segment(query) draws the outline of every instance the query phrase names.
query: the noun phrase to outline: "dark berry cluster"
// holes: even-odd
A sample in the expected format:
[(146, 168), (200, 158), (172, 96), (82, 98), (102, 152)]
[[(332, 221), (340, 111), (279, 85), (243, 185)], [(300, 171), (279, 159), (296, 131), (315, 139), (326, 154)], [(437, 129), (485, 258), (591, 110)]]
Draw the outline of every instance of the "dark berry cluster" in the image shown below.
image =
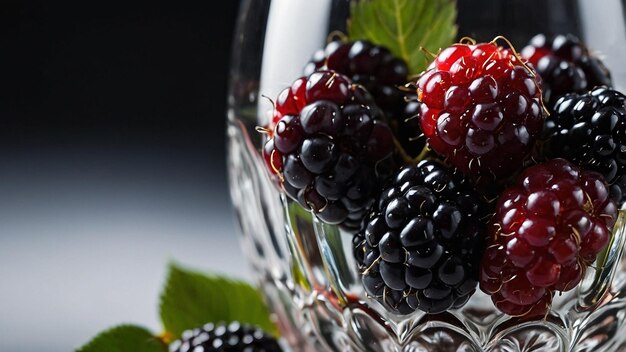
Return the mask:
[[(364, 292), (392, 313), (403, 315), (419, 310), (433, 314), (463, 306), (475, 291), (478, 283), (502, 312), (517, 316), (539, 316), (548, 312), (555, 292), (570, 290), (578, 285), (586, 271), (609, 241), (619, 206), (626, 197), (626, 96), (603, 85), (610, 85), (610, 74), (580, 41), (570, 36), (537, 36), (520, 56), (513, 47), (503, 48), (495, 43), (458, 43), (443, 49), (415, 82), (407, 82), (407, 65), (383, 47), (366, 41), (332, 42), (315, 54), (304, 70), (307, 75), (297, 79), (277, 97), (273, 121), (263, 153), (269, 171), (278, 175), (283, 191), (328, 224), (337, 224), (354, 233), (353, 248)], [(414, 100), (408, 99), (399, 87), (415, 86)], [(551, 115), (546, 119), (544, 99), (550, 102)], [(432, 151), (425, 153), (424, 139)]]
[(351, 42), (332, 41), (325, 48), (314, 53), (312, 60), (305, 66), (304, 74), (308, 75), (321, 70), (333, 70), (351, 78), (354, 83), (364, 86), (373, 96), (378, 106), (391, 116), (396, 116), (400, 114), (404, 101), (404, 93), (397, 88), (407, 83), (408, 69), (406, 63), (401, 59), (395, 57), (385, 48), (363, 40)]
[(360, 86), (353, 84), (348, 77), (333, 71), (319, 71), (298, 80), (281, 94), (276, 107), (278, 119), (264, 148), (264, 156), (270, 170), (280, 175), (282, 185), (287, 194), (297, 201), (305, 208), (312, 211), (323, 221), (330, 224), (338, 224), (347, 229), (358, 228), (364, 215), (369, 209), (383, 181), (392, 171), (393, 136), (389, 128), (383, 121), (379, 111), (366, 90)]
[(562, 97), (556, 102), (554, 111), (546, 121), (544, 133), (544, 155), (549, 158), (562, 157), (582, 167), (600, 172), (611, 185), (611, 192), (614, 200), (621, 204), (626, 196), (626, 96), (614, 90), (604, 87), (599, 87), (585, 94), (569, 94)]
[(584, 93), (598, 86), (611, 86), (611, 77), (609, 71), (598, 57), (594, 56), (586, 46), (576, 37), (570, 34), (548, 37), (543, 34), (537, 34), (521, 52), (522, 57), (534, 65), (542, 79), (543, 91), (543, 97), (550, 109), (559, 97), (568, 93)]
[(617, 217), (617, 207), (609, 196), (608, 190), (601, 175), (593, 171), (583, 170), (563, 159), (554, 159), (548, 162), (530, 167), (524, 171), (515, 184), (503, 193), (497, 203), (496, 213), (491, 223), (488, 241), (481, 268), (480, 284), (483, 291), (491, 295), (494, 303), (499, 309), (510, 315), (544, 315), (550, 306), (555, 291), (567, 291), (577, 286), (584, 274), (586, 267), (595, 261), (596, 256), (608, 243), (612, 227)]
[(258, 328), (232, 321), (229, 325), (209, 323), (201, 327), (192, 330), (188, 330), (183, 333), (182, 338), (170, 344), (169, 352), (193, 352), (197, 351), (210, 352), (281, 352), (282, 350), (277, 342), (274, 338)]
[(424, 160), (417, 165), (404, 167), (395, 176), (391, 185), (382, 192), (374, 211), (369, 217), (363, 231), (354, 236), (355, 253), (362, 275), (362, 282), (367, 293), (393, 312), (406, 315), (418, 309), (430, 313), (438, 313), (464, 305), (475, 290), (478, 278), (478, 270), (482, 247), (483, 228), (481, 216), (484, 210), (478, 197), (471, 189), (466, 181), (435, 162)]
[(325, 48), (315, 52), (310, 62), (305, 67), (304, 72), (306, 76), (316, 71), (325, 70), (333, 70), (349, 77), (355, 83), (363, 86), (371, 93), (376, 103), (384, 112), (386, 119), (404, 150), (409, 156), (416, 157), (422, 152), (425, 144), (424, 138), (419, 138), (421, 133), (417, 116), (419, 104), (413, 95), (409, 95), (401, 88), (407, 83), (408, 69), (407, 65), (403, 60), (392, 55), (387, 48), (364, 40), (349, 42), (333, 41), (327, 44)]

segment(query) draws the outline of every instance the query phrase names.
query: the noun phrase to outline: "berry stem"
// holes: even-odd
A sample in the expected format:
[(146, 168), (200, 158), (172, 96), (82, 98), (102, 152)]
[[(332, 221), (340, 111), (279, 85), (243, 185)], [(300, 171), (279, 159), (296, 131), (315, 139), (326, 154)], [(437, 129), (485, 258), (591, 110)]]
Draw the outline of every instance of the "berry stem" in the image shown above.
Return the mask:
[(426, 56), (427, 60), (431, 60), (431, 61), (435, 59), (436, 57), (436, 55), (431, 52), (427, 49), (423, 47), (420, 46), (420, 51), (424, 53)]
[(349, 37), (343, 32), (339, 30), (334, 30), (328, 34), (327, 39), (327, 43), (330, 43), (334, 41), (338, 40), (343, 43), (345, 43), (349, 41)]
[(172, 333), (168, 331), (164, 331), (159, 335), (156, 338), (166, 345), (168, 345), (172, 343), (176, 338), (173, 333)]
[(463, 36), (459, 41), (459, 43), (463, 44), (467, 44), (468, 43), (472, 45), (476, 45), (477, 42), (476, 41), (474, 38), (467, 36)]
[(406, 152), (400, 142), (394, 137), (393, 142), (397, 150), (404, 162), (410, 165), (415, 165), (421, 161), (424, 160), (430, 151), (428, 144), (425, 144), (420, 153), (420, 154), (413, 158)]
[(513, 54), (521, 63), (532, 76), (532, 77), (536, 77), (536, 73), (526, 65), (527, 64), (523, 61), (511, 42), (505, 37), (501, 35), (499, 35), (494, 38), (491, 42), (492, 44), (497, 45), (497, 41), (500, 40), (504, 41), (509, 47)]
[[(497, 46), (497, 40), (502, 40), (509, 45), (509, 47), (516, 59), (520, 61), (521, 65), (530, 73), (534, 79), (537, 76), (534, 70), (530, 69), (526, 63), (521, 57), (512, 44), (506, 37), (500, 35), (495, 37), (495, 38), (490, 42)], [(550, 114), (547, 108), (544, 103), (543, 99), (543, 95), (541, 95), (540, 100), (540, 104), (544, 113), (548, 117)], [(541, 86), (540, 88), (537, 84), (537, 88), (541, 91)]]
[(255, 129), (258, 132), (262, 134), (266, 134), (267, 135), (271, 133), (271, 129), (266, 127), (260, 126), (256, 126)]

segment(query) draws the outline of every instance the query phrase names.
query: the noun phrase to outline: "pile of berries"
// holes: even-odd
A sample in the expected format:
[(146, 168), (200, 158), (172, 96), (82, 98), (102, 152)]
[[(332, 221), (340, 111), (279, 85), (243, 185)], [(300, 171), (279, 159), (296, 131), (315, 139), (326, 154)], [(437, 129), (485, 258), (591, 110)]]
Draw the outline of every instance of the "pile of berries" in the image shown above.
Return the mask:
[(511, 44), (460, 42), (439, 51), (428, 68), (410, 81), (407, 63), (380, 45), (364, 41), (329, 43), (304, 64), (304, 73), (276, 97), (272, 122), (264, 128), (267, 138), (261, 150), (269, 172), (286, 195), (316, 216), (318, 221), (337, 225), (353, 236), (354, 256), (366, 295), (393, 314), (406, 315), (418, 310), (433, 314), (462, 307), (477, 289), (491, 296), (495, 306), (507, 315), (533, 317), (548, 314), (554, 294), (574, 289), (609, 242), (620, 205), (626, 197), (626, 96), (612, 89), (610, 75), (603, 63), (579, 40), (571, 35), (548, 38), (539, 34), (518, 54)]

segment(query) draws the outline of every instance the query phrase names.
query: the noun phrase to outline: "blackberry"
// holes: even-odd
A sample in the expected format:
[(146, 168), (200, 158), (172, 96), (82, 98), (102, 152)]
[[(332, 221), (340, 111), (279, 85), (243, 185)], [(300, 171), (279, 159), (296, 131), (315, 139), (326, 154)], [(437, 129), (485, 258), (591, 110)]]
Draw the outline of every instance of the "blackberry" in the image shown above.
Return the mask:
[(396, 57), (385, 47), (363, 40), (349, 42), (333, 41), (327, 44), (325, 48), (315, 52), (311, 60), (304, 68), (304, 74), (309, 75), (315, 71), (326, 70), (333, 70), (347, 76), (355, 83), (364, 86), (372, 95), (377, 105), (382, 109), (389, 124), (405, 152), (410, 156), (415, 157), (419, 155), (425, 146), (425, 139), (416, 137), (421, 135), (419, 124), (405, 121), (419, 113), (415, 103), (407, 103), (415, 98), (406, 94), (400, 87), (404, 86), (408, 80), (408, 67), (404, 60)]
[(495, 305), (504, 313), (515, 316), (544, 316), (549, 308), (555, 291), (567, 291), (576, 287), (584, 275), (586, 269), (595, 259), (597, 255), (608, 243), (612, 227), (617, 217), (617, 207), (610, 197), (602, 176), (595, 172), (582, 169), (563, 159), (555, 159), (530, 167), (521, 174), (514, 185), (507, 189), (500, 197), (489, 230), (490, 236), (481, 265), (480, 286), (483, 291), (490, 295)]
[(430, 66), (417, 81), (417, 92), (421, 107), (420, 119), (422, 130), (433, 150), (446, 158), (448, 162), (472, 178), (505, 179), (521, 169), (525, 160), (529, 157), (543, 126), (540, 83), (532, 69), (523, 64), (510, 50), (502, 48), (492, 42), (473, 45), (455, 44), (441, 51)]
[(421, 103), (415, 98), (409, 98), (405, 104), (404, 102), (404, 109), (400, 113), (399, 118), (388, 119), (390, 126), (401, 145), (403, 150), (407, 154), (408, 158), (416, 158), (421, 156), (426, 146), (426, 139), (421, 130), (419, 115), (421, 108)]
[(555, 104), (554, 113), (550, 115), (546, 121), (544, 129), (544, 145), (543, 152), (549, 158), (562, 157), (582, 167), (594, 170), (602, 174), (611, 186), (612, 198), (620, 204), (626, 199), (626, 96), (614, 90), (604, 87), (598, 87), (585, 94), (569, 94), (562, 97)]
[(173, 342), (169, 348), (170, 352), (192, 352), (196, 351), (211, 352), (281, 352), (282, 350), (275, 339), (260, 329), (237, 322), (232, 322), (229, 324), (217, 324), (209, 323), (199, 328), (188, 330), (183, 333), (182, 338)]
[(393, 155), (394, 144), (391, 130), (382, 120), (382, 114), (364, 88), (351, 82), (349, 78), (333, 71), (319, 71), (298, 80), (280, 94), (276, 106), (277, 123), (263, 149), (264, 158), (270, 172), (280, 175), (281, 184), (288, 195), (299, 202), (305, 209), (313, 211), (319, 219), (330, 224), (337, 224), (348, 230), (358, 229), (365, 214), (372, 204), (381, 185), (391, 174), (394, 166)]
[(611, 86), (611, 76), (609, 71), (598, 57), (594, 56), (586, 46), (576, 37), (570, 34), (548, 37), (543, 34), (538, 34), (530, 40), (529, 44), (521, 51), (521, 56), (535, 66), (542, 79), (544, 100), (549, 108), (552, 108), (557, 99), (561, 96), (568, 93), (583, 93), (597, 86)]
[(395, 176), (389, 187), (383, 191), (374, 210), (369, 216), (362, 229), (353, 239), (354, 254), (360, 270), (362, 283), (367, 294), (378, 301), (391, 312), (399, 314), (409, 314), (419, 309), (432, 314), (463, 306), (474, 292), (477, 284), (479, 263), (482, 253), (483, 231), (482, 218), (485, 211), (484, 206), (467, 181), (433, 161), (423, 160), (417, 166), (405, 166)]

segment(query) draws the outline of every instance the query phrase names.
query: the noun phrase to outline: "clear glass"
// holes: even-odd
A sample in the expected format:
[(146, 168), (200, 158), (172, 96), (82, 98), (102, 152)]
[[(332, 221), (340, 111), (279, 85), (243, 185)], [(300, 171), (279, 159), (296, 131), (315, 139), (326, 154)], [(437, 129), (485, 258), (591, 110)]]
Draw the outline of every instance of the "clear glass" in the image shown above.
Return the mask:
[[(335, 227), (321, 223), (279, 192), (266, 170), (260, 152), (264, 137), (254, 129), (266, 124), (272, 111), (271, 99), (301, 74), (303, 65), (317, 49), (324, 46), (330, 32), (344, 29), (349, 7), (349, 0), (243, 0), (241, 5), (234, 43), (228, 106), (228, 167), (232, 200), (242, 235), (241, 243), (257, 280), (278, 323), (286, 349), (294, 351), (471, 351), (626, 351), (626, 260), (622, 258), (626, 227), (622, 214), (616, 224), (606, 263), (589, 272), (578, 288), (556, 297), (552, 310), (544, 319), (527, 321), (500, 314), (486, 295), (477, 292), (464, 308), (437, 315), (428, 315), (418, 312), (409, 316), (394, 316), (367, 297), (360, 286), (351, 248), (352, 236)], [(488, 41), (498, 35), (505, 35), (517, 46), (521, 46), (536, 33), (572, 33), (584, 39), (592, 49), (602, 54), (605, 64), (611, 69), (616, 89), (626, 88), (626, 14), (626, 3), (619, 0), (609, 0), (599, 3), (591, 1), (458, 1), (459, 36), (471, 36), (481, 41)]]

